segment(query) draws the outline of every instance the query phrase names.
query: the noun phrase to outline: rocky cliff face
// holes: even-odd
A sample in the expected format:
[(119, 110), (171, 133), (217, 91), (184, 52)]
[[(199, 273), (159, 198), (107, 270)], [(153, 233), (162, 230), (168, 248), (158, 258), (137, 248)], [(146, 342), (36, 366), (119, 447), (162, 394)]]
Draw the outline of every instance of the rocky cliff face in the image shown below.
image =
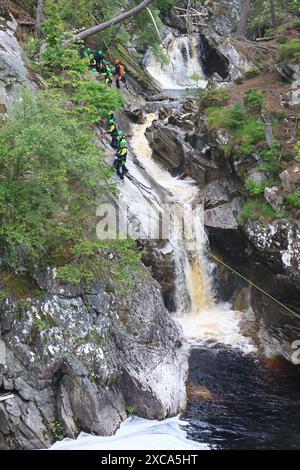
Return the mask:
[[(164, 306), (159, 284), (141, 269), (141, 275), (135, 277), (133, 290), (126, 293), (110, 291), (109, 284), (96, 280), (91, 287), (65, 285), (57, 279), (54, 266), (42, 272), (33, 267), (30, 271), (22, 267), (17, 273), (5, 272), (0, 266), (0, 293), (0, 314), (0, 449), (17, 448), (33, 449), (47, 447), (55, 440), (64, 436), (74, 437), (81, 431), (103, 435), (113, 434), (129, 411), (150, 419), (162, 419), (167, 416), (176, 414), (185, 407), (185, 383), (187, 371), (187, 350), (180, 331)], [(2, 11), (0, 21), (0, 73), (1, 111), (4, 118), (10, 106), (18, 96), (18, 89), (31, 85), (22, 57), (22, 52), (14, 36), (16, 23), (8, 13)]]
[(3, 118), (4, 117), (8, 109), (19, 96), (24, 86), (27, 87), (33, 87), (33, 83), (29, 80), (27, 71), (22, 56), (22, 51), (15, 36), (15, 33), (18, 25), (16, 21), (4, 7), (1, 7), (0, 14), (0, 98), (0, 112)]
[(0, 366), (0, 394), (11, 393), (13, 397), (0, 403), (0, 448), (41, 448), (49, 445), (58, 437), (56, 428), (59, 422), (67, 436), (74, 437), (81, 431), (104, 435), (111, 435), (127, 415), (126, 410), (131, 409), (140, 416), (161, 419), (169, 415), (173, 415), (185, 407), (186, 351), (180, 333), (163, 305), (159, 286), (150, 276), (143, 280), (136, 278), (134, 287), (126, 296), (108, 294), (97, 281), (89, 290), (61, 284), (55, 277), (55, 272), (49, 268), (46, 272), (33, 273), (40, 297), (17, 301), (11, 296), (0, 302), (0, 329), (2, 342), (5, 346), (5, 355)]
[[(249, 301), (255, 313), (259, 341), (267, 353), (283, 355), (289, 361), (294, 351), (292, 347), (293, 342), (299, 338), (300, 332), (299, 328), (300, 294), (299, 261), (299, 222), (292, 218), (272, 221), (273, 223), (253, 221), (241, 225), (239, 216), (246, 194), (242, 180), (247, 174), (253, 178), (261, 176), (257, 173), (257, 162), (254, 156), (232, 161), (224, 155), (223, 144), (229, 141), (225, 131), (209, 131), (204, 118), (199, 115), (189, 99), (183, 106), (183, 112), (174, 111), (173, 115), (153, 124), (147, 134), (155, 158), (175, 175), (188, 175), (197, 181), (201, 189), (201, 198), (205, 208), (204, 218), (212, 249), (230, 265), (285, 305), (297, 315), (294, 315), (254, 288), (249, 292)], [(235, 302), (241, 289), (246, 285), (235, 276), (226, 274), (219, 266), (215, 272), (218, 287), (217, 298)]]

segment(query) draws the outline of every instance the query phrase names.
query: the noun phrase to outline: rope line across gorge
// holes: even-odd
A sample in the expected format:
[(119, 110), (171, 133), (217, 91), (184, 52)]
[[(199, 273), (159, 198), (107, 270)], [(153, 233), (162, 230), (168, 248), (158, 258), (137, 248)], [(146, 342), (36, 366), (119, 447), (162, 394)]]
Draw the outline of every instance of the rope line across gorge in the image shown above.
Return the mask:
[(276, 303), (286, 310), (289, 314), (294, 316), (300, 319), (300, 315), (291, 309), (274, 297), (269, 293), (260, 287), (240, 273), (234, 269), (226, 263), (213, 254), (207, 250), (202, 250), (209, 256), (217, 262), (221, 264), (232, 272), (237, 275), (248, 283)]
[[(289, 313), (291, 315), (296, 317), (300, 319), (300, 315), (288, 307), (262, 288), (253, 282), (223, 261), (213, 254), (207, 250), (203, 249), (203, 252), (220, 264), (222, 265), (238, 276), (263, 294), (270, 299), (276, 303)], [(151, 190), (153, 188), (147, 186), (140, 182), (135, 178), (131, 175), (127, 175), (127, 177), (132, 181), (136, 180), (135, 181), (142, 187), (147, 190)]]

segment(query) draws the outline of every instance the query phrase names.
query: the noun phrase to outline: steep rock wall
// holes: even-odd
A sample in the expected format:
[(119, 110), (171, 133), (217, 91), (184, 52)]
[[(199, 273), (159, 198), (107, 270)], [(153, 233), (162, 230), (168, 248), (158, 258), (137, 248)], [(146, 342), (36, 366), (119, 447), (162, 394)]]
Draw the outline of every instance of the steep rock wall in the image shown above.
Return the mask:
[[(0, 300), (0, 397), (6, 398), (0, 401), (0, 448), (5, 449), (17, 448), (34, 449), (46, 447), (63, 435), (74, 437), (81, 431), (104, 435), (113, 434), (130, 409), (142, 417), (162, 419), (167, 416), (176, 414), (186, 406), (185, 382), (187, 373), (187, 350), (180, 329), (171, 318), (164, 305), (159, 284), (141, 267), (141, 273), (135, 277), (133, 289), (126, 293), (111, 291), (109, 280), (96, 280), (91, 287), (65, 285), (58, 280), (53, 266), (42, 272), (33, 267), (20, 273), (8, 273), (0, 266), (0, 291), (6, 293)], [(9, 13), (3, 11), (0, 21), (0, 73), (1, 113), (4, 118), (24, 87), (32, 87), (15, 34), (17, 25)], [(25, 279), (35, 294), (19, 297), (9, 283), (23, 283)]]

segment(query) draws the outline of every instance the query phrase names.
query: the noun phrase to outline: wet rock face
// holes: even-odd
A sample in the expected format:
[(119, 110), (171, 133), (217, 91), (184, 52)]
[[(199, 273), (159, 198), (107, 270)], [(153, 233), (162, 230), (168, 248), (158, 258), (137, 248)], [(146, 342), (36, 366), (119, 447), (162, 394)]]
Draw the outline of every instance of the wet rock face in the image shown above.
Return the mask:
[[(221, 131), (209, 132), (205, 121), (197, 112), (191, 102), (182, 103), (182, 111), (180, 115), (175, 111), (162, 122), (157, 123), (149, 129), (148, 137), (154, 153), (154, 157), (166, 166), (172, 172), (176, 169), (178, 174), (182, 173), (195, 179), (200, 187), (199, 198), (204, 205), (204, 218), (212, 251), (230, 266), (262, 288), (292, 310), (300, 315), (300, 222), (291, 218), (269, 222), (252, 221), (243, 226), (240, 220), (240, 213), (246, 193), (242, 181), (249, 177), (258, 182), (265, 181), (266, 175), (257, 169), (259, 155), (254, 155), (232, 161), (225, 156), (222, 146), (228, 137)], [(290, 361), (293, 353), (292, 342), (300, 338), (300, 319), (289, 315), (286, 310), (254, 288), (250, 288), (249, 303), (254, 312), (259, 333), (259, 341), (267, 353), (280, 354)], [(217, 300), (235, 302), (239, 290), (249, 285), (220, 265), (215, 268), (214, 273), (216, 289), (215, 295)], [(166, 133), (172, 138), (171, 142), (164, 146)], [(175, 149), (181, 148), (181, 159), (177, 159)], [(281, 202), (276, 199), (271, 202), (280, 209)], [(190, 122), (195, 123), (192, 131), (189, 126)]]
[(145, 266), (149, 267), (153, 276), (159, 283), (161, 287), (165, 305), (169, 312), (175, 312), (176, 309), (174, 296), (175, 288), (175, 267), (172, 247), (167, 243), (163, 243), (151, 241), (143, 243), (144, 250), (143, 259)]
[(79, 431), (91, 432), (101, 435), (112, 435), (126, 415), (126, 407), (131, 406), (139, 416), (162, 419), (168, 415), (174, 415), (185, 407), (185, 382), (187, 370), (186, 347), (181, 338), (181, 333), (164, 307), (159, 286), (150, 276), (141, 281), (136, 277), (134, 289), (126, 296), (107, 294), (97, 282), (89, 289), (75, 289), (58, 282), (53, 271), (49, 269), (46, 273), (37, 273), (35, 277), (40, 288), (47, 289), (41, 298), (30, 300), (16, 301), (10, 297), (0, 303), (0, 343), (5, 346), (5, 355), (0, 362), (0, 395), (10, 392), (14, 397), (0, 403), (0, 448), (39, 448), (46, 447), (59, 438), (57, 424), (61, 425), (65, 435), (75, 437)]
[(204, 184), (213, 180), (218, 172), (217, 166), (211, 157), (211, 149), (203, 140), (195, 135), (193, 120), (196, 117), (189, 113), (181, 114), (176, 112), (164, 121), (154, 121), (153, 125), (145, 131), (151, 147), (153, 151), (153, 158), (159, 162), (170, 171), (173, 176), (177, 176), (183, 174), (187, 174), (191, 176), (200, 184)]

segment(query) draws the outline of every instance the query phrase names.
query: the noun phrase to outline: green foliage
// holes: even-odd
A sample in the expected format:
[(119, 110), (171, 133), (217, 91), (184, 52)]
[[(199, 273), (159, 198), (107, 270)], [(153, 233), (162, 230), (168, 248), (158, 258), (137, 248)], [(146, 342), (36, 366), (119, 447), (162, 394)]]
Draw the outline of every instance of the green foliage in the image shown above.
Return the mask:
[(107, 116), (111, 110), (120, 110), (124, 108), (125, 100), (122, 93), (115, 88), (110, 88), (105, 85), (98, 82), (99, 81), (82, 80), (78, 86), (73, 96), (73, 101), (76, 105), (75, 112), (83, 116), (87, 122), (97, 122)]
[(16, 299), (36, 298), (40, 297), (44, 295), (44, 291), (40, 290), (37, 285), (29, 275), (28, 273), (21, 273), (17, 274), (11, 270), (9, 271), (3, 271), (0, 276), (1, 284), (4, 286), (6, 294)]
[(242, 156), (251, 154), (255, 151), (256, 145), (264, 141), (265, 137), (265, 128), (264, 124), (260, 118), (254, 116), (248, 118), (244, 125), (238, 128), (236, 134), (236, 138), (240, 143), (240, 147), (237, 153)]
[(36, 319), (34, 323), (38, 331), (40, 332), (45, 330), (47, 326), (47, 324), (44, 320), (40, 319)]
[(135, 413), (135, 408), (132, 406), (127, 406), (126, 408), (126, 412), (130, 415), (136, 414)]
[[(53, 27), (62, 36), (66, 30), (69, 34), (73, 34), (84, 28), (85, 29), (110, 19), (125, 11), (139, 3), (139, 0), (133, 0), (129, 5), (127, 0), (118, 0), (118, 2), (113, 2), (109, 0), (79, 0), (75, 2), (74, 0), (46, 0), (46, 9), (48, 18), (52, 23), (52, 28), (46, 32), (48, 35)], [(144, 10), (122, 23), (108, 29), (89, 38), (90, 45), (103, 50), (107, 49), (108, 44), (111, 50), (121, 44), (124, 45), (131, 44), (140, 52), (144, 52), (144, 47), (152, 47), (157, 52), (156, 46), (160, 45), (160, 39), (154, 26), (148, 10)], [(158, 30), (162, 32), (162, 25), (159, 15), (159, 10), (150, 6), (151, 11)], [(172, 0), (162, 0), (158, 6), (163, 11), (167, 12), (172, 5)], [(59, 22), (61, 26), (58, 30)]]
[(1, 290), (0, 293), (0, 301), (5, 300), (7, 297), (7, 293), (5, 291)]
[(257, 183), (250, 178), (247, 178), (245, 182), (245, 185), (246, 187), (249, 191), (252, 196), (263, 196), (264, 194), (265, 189), (268, 184), (268, 182), (263, 182)]
[(173, 6), (177, 4), (176, 0), (156, 0), (156, 5), (158, 9), (162, 15), (166, 15), (169, 14), (170, 11)]
[(54, 440), (58, 441), (62, 441), (66, 437), (66, 433), (62, 423), (59, 421), (53, 421), (49, 423), (49, 429), (51, 432), (53, 436)]
[(266, 147), (261, 153), (261, 157), (263, 161), (259, 166), (260, 169), (274, 177), (278, 176), (278, 175), (283, 169), (283, 168), (279, 161), (281, 154), (281, 147), (280, 143), (276, 142), (275, 142), (272, 147), (273, 148)]
[(27, 56), (32, 59), (36, 56), (39, 51), (39, 46), (40, 46), (38, 38), (37, 38), (34, 36), (29, 36), (25, 45), (25, 48)]
[(286, 36), (282, 35), (280, 36), (276, 39), (276, 40), (278, 44), (286, 44), (288, 42), (288, 38)]
[(246, 107), (251, 110), (260, 111), (263, 107), (264, 103), (265, 93), (264, 91), (256, 90), (248, 90), (245, 95), (244, 98), (244, 102)]
[(300, 162), (300, 141), (298, 142), (297, 143), (295, 147), (297, 153), (295, 158), (296, 158), (297, 161)]
[(42, 259), (60, 244), (67, 246), (71, 241), (80, 240), (84, 235), (85, 224), (90, 212), (94, 213), (92, 201), (106, 189), (110, 188), (109, 178), (111, 173), (104, 163), (97, 147), (92, 143), (93, 133), (89, 131), (78, 121), (65, 114), (66, 105), (64, 101), (41, 95), (35, 98), (29, 94), (25, 94), (20, 104), (16, 106), (9, 120), (0, 129), (0, 215), (1, 219), (0, 236), (0, 244), (6, 253), (6, 263), (12, 267), (16, 267), (25, 253), (32, 261)]
[(297, 208), (300, 208), (300, 189), (297, 189), (296, 191), (291, 194), (289, 194), (284, 197), (285, 203), (289, 206)]
[(260, 69), (259, 68), (254, 66), (247, 69), (244, 74), (245, 78), (249, 79), (252, 78), (256, 77), (260, 73)]
[(290, 1), (286, 2), (286, 7), (288, 11), (299, 16), (300, 14), (300, 0), (288, 0)]
[(269, 221), (277, 218), (284, 217), (287, 215), (284, 213), (278, 212), (274, 210), (271, 206), (265, 203), (260, 199), (253, 199), (255, 200), (250, 200), (245, 203), (242, 211), (240, 217), (241, 222), (245, 222), (248, 220), (265, 220)]
[(252, 114), (248, 115), (246, 110), (240, 103), (231, 108), (226, 107), (218, 108), (211, 108), (207, 110), (208, 120), (210, 128), (222, 127), (229, 130), (232, 135), (231, 148), (231, 154), (233, 147), (236, 147), (234, 151), (236, 156), (240, 156), (249, 155), (255, 151), (255, 146), (265, 139), (265, 127), (261, 118)]
[(294, 28), (300, 32), (300, 18), (296, 18), (292, 23), (292, 27)]
[(203, 110), (210, 107), (218, 107), (222, 106), (227, 103), (230, 99), (230, 93), (228, 89), (224, 88), (208, 88), (202, 89), (202, 88), (198, 90), (199, 106), (200, 109)]
[(89, 285), (93, 280), (101, 278), (104, 280), (110, 279), (110, 283), (112, 287), (122, 293), (127, 293), (133, 286), (133, 279), (132, 274), (138, 272), (141, 278), (147, 272), (142, 270), (141, 258), (141, 254), (137, 249), (133, 241), (129, 239), (127, 240), (112, 240), (105, 242), (98, 240), (84, 240), (74, 246), (71, 251), (71, 261), (58, 269), (57, 272), (59, 278), (74, 285), (84, 282)]
[(300, 58), (300, 40), (298, 39), (293, 39), (291, 40), (290, 40), (285, 44), (280, 45), (279, 52), (279, 56), (281, 60), (290, 62), (294, 63), (299, 62)]
[(234, 80), (234, 82), (237, 86), (238, 85), (242, 84), (244, 81), (244, 77), (240, 76), (238, 77)]

